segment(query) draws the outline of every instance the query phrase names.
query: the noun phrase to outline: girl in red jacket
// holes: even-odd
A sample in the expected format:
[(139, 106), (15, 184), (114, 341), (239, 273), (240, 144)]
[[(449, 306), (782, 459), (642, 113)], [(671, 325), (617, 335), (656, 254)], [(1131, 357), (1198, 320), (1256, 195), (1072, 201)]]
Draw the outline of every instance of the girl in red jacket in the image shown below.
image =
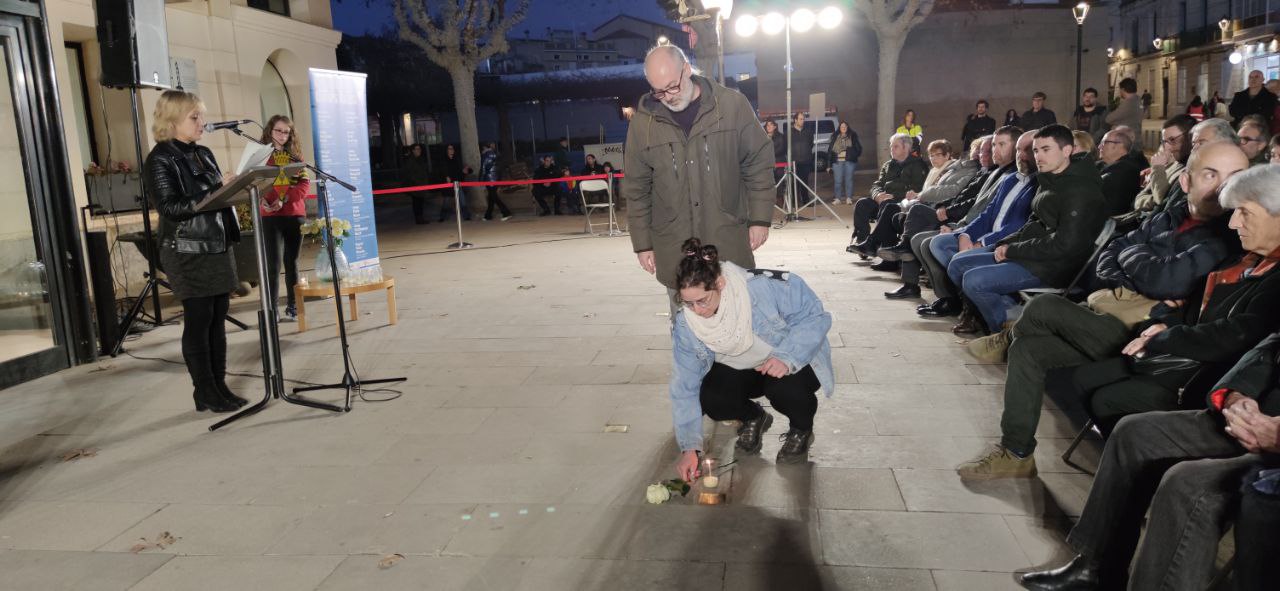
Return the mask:
[[(296, 305), (294, 289), (298, 281), (297, 260), (302, 240), (300, 228), (305, 219), (305, 198), (309, 189), (309, 181), (303, 172), (293, 177), (282, 174), (276, 179), (273, 190), (267, 192), (261, 199), (262, 230), (266, 245), (268, 277), (262, 284), (264, 288), (269, 288), (272, 301), (278, 303), (280, 263), (282, 253), (286, 280), (286, 308), (281, 320), (286, 321), (296, 321)], [(271, 166), (283, 166), (295, 161), (302, 161), (302, 156), (294, 132), (293, 124), (289, 117), (281, 115), (271, 117), (264, 129), (262, 143), (271, 145), (274, 149), (263, 164)]]

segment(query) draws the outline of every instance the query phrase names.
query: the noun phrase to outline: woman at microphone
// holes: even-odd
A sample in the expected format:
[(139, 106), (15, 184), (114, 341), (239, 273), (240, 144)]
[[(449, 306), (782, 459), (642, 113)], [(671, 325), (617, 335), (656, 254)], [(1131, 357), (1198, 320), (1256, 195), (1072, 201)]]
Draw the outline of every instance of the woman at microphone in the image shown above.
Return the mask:
[(224, 318), (228, 310), (230, 294), (238, 285), (231, 244), (239, 240), (239, 227), (232, 208), (201, 212), (194, 211), (196, 204), (235, 177), (221, 173), (211, 151), (196, 143), (203, 137), (205, 106), (197, 95), (181, 91), (165, 91), (157, 102), (153, 116), (152, 131), (156, 144), (147, 157), (144, 167), (144, 179), (149, 197), (159, 214), (159, 259), (174, 293), (182, 302), (184, 313), (182, 343), (183, 357), (194, 386), (194, 403), (197, 411), (231, 412), (247, 402), (233, 394), (225, 384), (227, 349)]
[[(286, 287), (286, 306), (282, 321), (296, 321), (295, 286), (298, 282), (297, 261), (302, 241), (301, 226), (305, 219), (305, 197), (310, 186), (304, 171), (289, 177), (282, 170), (272, 189), (264, 194), (260, 202), (263, 237), (266, 245), (268, 278), (264, 283), (270, 290), (270, 301), (277, 306), (279, 301), (279, 278), (282, 253)], [(302, 162), (302, 156), (290, 118), (284, 115), (273, 115), (263, 130), (262, 143), (273, 148), (265, 161), (254, 164), (282, 167), (293, 162)]]

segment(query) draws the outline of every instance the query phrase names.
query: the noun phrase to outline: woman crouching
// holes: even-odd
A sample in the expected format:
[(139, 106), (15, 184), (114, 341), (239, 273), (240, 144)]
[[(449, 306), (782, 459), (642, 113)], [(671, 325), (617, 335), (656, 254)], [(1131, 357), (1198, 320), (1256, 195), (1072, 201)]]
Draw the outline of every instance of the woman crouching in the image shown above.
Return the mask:
[(676, 469), (681, 478), (690, 481), (699, 476), (699, 456), (703, 448), (702, 415), (717, 421), (741, 420), (736, 447), (747, 454), (761, 450), (763, 433), (771, 427), (773, 416), (752, 399), (765, 396), (773, 408), (787, 416), (791, 429), (781, 437), (778, 463), (804, 462), (813, 439), (813, 422), (817, 407), (816, 391), (821, 388), (829, 397), (835, 389), (827, 334), (832, 320), (815, 293), (799, 277), (778, 271), (745, 270), (729, 262), (720, 263), (715, 245), (702, 245), (697, 238), (685, 241), (677, 278), (678, 299), (684, 308), (675, 318), (673, 333), (673, 370), (670, 388), (675, 434), (682, 453)]

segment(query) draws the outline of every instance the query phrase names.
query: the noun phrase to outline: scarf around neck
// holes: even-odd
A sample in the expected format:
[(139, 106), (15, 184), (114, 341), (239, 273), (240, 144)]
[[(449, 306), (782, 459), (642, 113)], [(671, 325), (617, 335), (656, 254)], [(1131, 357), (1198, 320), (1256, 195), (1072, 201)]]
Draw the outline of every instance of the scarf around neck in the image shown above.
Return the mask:
[(708, 319), (693, 313), (685, 313), (686, 320), (695, 337), (715, 353), (731, 356), (741, 355), (750, 349), (754, 343), (754, 335), (752, 321), (751, 301), (746, 282), (746, 271), (731, 262), (722, 262), (722, 275), (725, 279), (725, 286), (721, 289), (719, 309)]

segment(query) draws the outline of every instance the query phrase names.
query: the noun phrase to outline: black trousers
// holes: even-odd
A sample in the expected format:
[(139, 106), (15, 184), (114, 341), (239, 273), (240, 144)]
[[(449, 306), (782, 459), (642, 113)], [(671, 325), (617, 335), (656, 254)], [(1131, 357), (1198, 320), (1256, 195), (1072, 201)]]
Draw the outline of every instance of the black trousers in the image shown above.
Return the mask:
[(184, 313), (181, 345), (184, 360), (193, 383), (197, 387), (213, 385), (224, 376), (227, 350), (225, 326), (225, 319), (229, 306), (229, 294), (188, 298), (182, 301)]
[(483, 218), (487, 220), (492, 219), (493, 211), (496, 205), (503, 217), (507, 217), (511, 215), (511, 211), (498, 195), (498, 188), (493, 186), (489, 186), (486, 193), (487, 199), (487, 207)]
[[(1235, 524), (1235, 541), (1236, 555), (1233, 575), (1235, 589), (1239, 591), (1250, 591), (1274, 586), (1280, 577), (1280, 534), (1280, 496), (1265, 494), (1255, 489), (1252, 484), (1257, 480), (1259, 469), (1253, 469), (1244, 480), (1238, 518)], [(1273, 455), (1262, 455), (1264, 467), (1272, 469), (1280, 468), (1280, 457)]]
[(291, 307), (296, 306), (294, 289), (298, 281), (298, 270), (297, 261), (302, 241), (300, 229), (304, 218), (292, 216), (263, 216), (262, 222), (267, 260), (268, 279), (262, 283), (269, 291), (270, 300), (274, 303), (278, 303), (280, 295), (279, 290), (279, 280), (282, 258), (285, 276), (287, 305)]
[[(1076, 551), (1102, 563), (1101, 589), (1124, 589), (1127, 581), (1132, 589), (1205, 589), (1212, 576), (1219, 540), (1227, 528), (1239, 502), (1242, 477), (1257, 465), (1259, 455), (1247, 453), (1233, 438), (1224, 433), (1221, 416), (1209, 411), (1148, 412), (1123, 418), (1107, 442), (1085, 508), (1066, 541)], [(1151, 514), (1145, 535), (1138, 549), (1139, 533), (1149, 507)]]
[(555, 191), (553, 188), (536, 184), (531, 187), (532, 196), (538, 207), (538, 215), (546, 215), (551, 213), (551, 208), (547, 202), (548, 195), (554, 199)]
[(431, 195), (427, 192), (423, 191), (411, 192), (412, 202), (412, 208), (415, 221), (419, 223), (423, 223), (427, 222), (426, 211), (426, 207)]
[(760, 373), (753, 369), (739, 370), (720, 363), (714, 363), (702, 382), (700, 396), (703, 413), (714, 420), (749, 420), (759, 417), (763, 410), (753, 399), (764, 396), (774, 408), (789, 419), (791, 428), (805, 431), (812, 430), (817, 407), (817, 398), (815, 393), (821, 386), (811, 367), (807, 365), (799, 371), (777, 379)]
[(856, 242), (866, 239), (872, 239), (870, 245), (872, 252), (880, 246), (896, 244), (896, 241), (889, 243), (896, 235), (891, 222), (887, 223), (878, 221), (876, 231), (872, 233), (871, 220), (891, 220), (902, 208), (897, 201), (889, 201), (878, 204), (870, 196), (858, 200), (855, 204), (853, 212), (853, 222), (854, 230), (852, 239)]

